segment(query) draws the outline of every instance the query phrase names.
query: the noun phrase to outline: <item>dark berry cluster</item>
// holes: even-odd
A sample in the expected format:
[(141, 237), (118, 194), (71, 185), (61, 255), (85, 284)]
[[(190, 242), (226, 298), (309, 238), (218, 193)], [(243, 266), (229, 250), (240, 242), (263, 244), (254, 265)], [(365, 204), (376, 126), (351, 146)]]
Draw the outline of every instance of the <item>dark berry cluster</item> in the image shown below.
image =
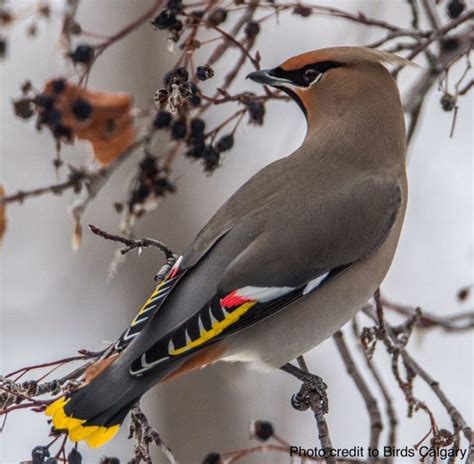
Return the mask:
[(60, 98), (65, 91), (67, 86), (67, 81), (63, 78), (58, 78), (51, 81), (48, 85), (48, 90), (44, 93), (35, 93), (33, 87), (29, 81), (25, 82), (21, 87), (23, 97), (13, 101), (13, 108), (16, 115), (23, 119), (29, 119), (36, 114), (37, 115), (36, 126), (39, 131), (44, 126), (48, 127), (57, 141), (69, 143), (73, 140), (73, 130), (70, 126), (66, 125), (64, 116), (65, 106), (69, 106), (68, 110), (77, 122), (83, 122), (90, 119), (94, 110), (92, 104), (86, 99), (82, 97), (77, 97), (70, 102), (66, 103)]
[(63, 114), (56, 106), (55, 95), (39, 94), (33, 100), (38, 117), (36, 124), (39, 131), (43, 126), (47, 126), (51, 131), (55, 139), (68, 143), (72, 141), (73, 135), (71, 128), (64, 124), (62, 120)]
[(206, 172), (211, 172), (219, 166), (221, 153), (229, 150), (232, 148), (234, 141), (232, 134), (225, 135), (218, 140), (216, 144), (206, 143), (205, 122), (199, 118), (193, 118), (190, 123), (189, 135), (186, 141), (187, 143), (187, 149), (186, 156), (193, 159), (200, 159)]
[(170, 34), (171, 39), (176, 43), (179, 39), (183, 30), (183, 21), (177, 17), (183, 12), (183, 7), (182, 0), (168, 0), (167, 4), (167, 8), (165, 9), (157, 16), (154, 19), (151, 23), (154, 27), (160, 30), (168, 30)]
[(175, 186), (158, 166), (157, 158), (148, 154), (147, 154), (139, 165), (139, 171), (129, 199), (129, 207), (130, 211), (133, 211), (136, 205), (143, 205), (147, 199), (165, 196), (167, 193), (171, 193), (175, 191)]
[(459, 17), (464, 11), (466, 7), (466, 3), (465, 0), (451, 0), (447, 3), (446, 7), (446, 11), (448, 15), (451, 19), (455, 19)]
[(154, 100), (156, 106), (161, 109), (175, 109), (188, 103), (194, 107), (199, 106), (201, 102), (200, 90), (193, 82), (189, 81), (189, 73), (184, 67), (180, 67), (166, 74), (164, 78), (164, 82), (165, 88), (161, 88), (155, 93)]

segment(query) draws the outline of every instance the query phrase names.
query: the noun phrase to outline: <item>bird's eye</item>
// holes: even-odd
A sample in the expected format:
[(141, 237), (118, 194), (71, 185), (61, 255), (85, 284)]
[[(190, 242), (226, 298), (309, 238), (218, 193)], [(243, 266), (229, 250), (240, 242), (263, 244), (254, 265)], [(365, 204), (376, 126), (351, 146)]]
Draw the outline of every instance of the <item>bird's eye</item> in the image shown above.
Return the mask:
[(309, 85), (317, 78), (320, 73), (314, 69), (311, 69), (311, 68), (304, 71), (303, 78), (305, 84)]

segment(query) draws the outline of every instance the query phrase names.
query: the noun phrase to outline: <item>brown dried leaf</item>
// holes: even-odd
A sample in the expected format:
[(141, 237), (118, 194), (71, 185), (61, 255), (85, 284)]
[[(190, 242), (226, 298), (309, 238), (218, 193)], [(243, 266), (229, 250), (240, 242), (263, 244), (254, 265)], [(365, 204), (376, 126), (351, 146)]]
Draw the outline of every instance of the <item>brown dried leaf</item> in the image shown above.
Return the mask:
[[(131, 113), (133, 100), (130, 95), (123, 93), (109, 93), (94, 91), (77, 86), (67, 81), (65, 90), (58, 95), (53, 92), (53, 80), (46, 84), (44, 93), (55, 97), (55, 106), (62, 114), (61, 123), (70, 128), (74, 136), (79, 139), (89, 141), (92, 145), (95, 159), (102, 165), (106, 165), (110, 163), (129, 148), (135, 140), (136, 136)], [(79, 121), (72, 111), (73, 104), (79, 99), (84, 100), (91, 105), (92, 111), (89, 117)]]
[[(7, 226), (6, 211), (6, 207), (4, 203), (0, 204), (0, 246), (2, 243), (4, 234), (6, 230)], [(0, 185), (0, 197), (4, 197), (5, 195), (5, 191), (2, 185)]]

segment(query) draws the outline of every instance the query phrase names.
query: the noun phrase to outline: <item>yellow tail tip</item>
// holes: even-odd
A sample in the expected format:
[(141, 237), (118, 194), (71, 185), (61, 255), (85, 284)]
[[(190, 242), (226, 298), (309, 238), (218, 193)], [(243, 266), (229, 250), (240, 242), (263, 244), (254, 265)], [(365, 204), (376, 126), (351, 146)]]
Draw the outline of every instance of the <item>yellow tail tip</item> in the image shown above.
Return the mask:
[(99, 429), (85, 440), (88, 446), (92, 448), (96, 448), (100, 447), (112, 439), (118, 432), (120, 428), (119, 424), (111, 427), (99, 427)]
[(121, 426), (117, 425), (109, 427), (94, 425), (84, 425), (87, 421), (83, 419), (79, 419), (67, 415), (64, 408), (71, 398), (61, 397), (49, 405), (44, 412), (47, 416), (52, 417), (52, 424), (57, 429), (66, 431), (70, 440), (74, 442), (85, 441), (89, 447), (94, 448), (100, 447), (112, 439), (118, 432)]
[(59, 410), (63, 409), (69, 400), (70, 399), (63, 396), (56, 400), (52, 403), (45, 409), (44, 414), (48, 416), (54, 416)]

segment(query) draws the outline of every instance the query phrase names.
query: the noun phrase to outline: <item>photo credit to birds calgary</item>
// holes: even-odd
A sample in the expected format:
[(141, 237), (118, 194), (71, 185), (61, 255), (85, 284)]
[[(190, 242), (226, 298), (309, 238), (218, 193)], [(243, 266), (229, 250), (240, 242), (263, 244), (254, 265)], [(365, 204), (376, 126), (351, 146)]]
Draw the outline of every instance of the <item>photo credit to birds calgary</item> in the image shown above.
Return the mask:
[(314, 463), (339, 464), (474, 463), (474, 409), (473, 134), (473, 77), (474, 7), (469, 0), (195, 0), (0, 0), (1, 140), (0, 201), (1, 266), (0, 271), (0, 464), (140, 464), (253, 464)]

